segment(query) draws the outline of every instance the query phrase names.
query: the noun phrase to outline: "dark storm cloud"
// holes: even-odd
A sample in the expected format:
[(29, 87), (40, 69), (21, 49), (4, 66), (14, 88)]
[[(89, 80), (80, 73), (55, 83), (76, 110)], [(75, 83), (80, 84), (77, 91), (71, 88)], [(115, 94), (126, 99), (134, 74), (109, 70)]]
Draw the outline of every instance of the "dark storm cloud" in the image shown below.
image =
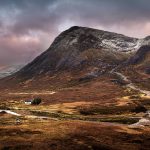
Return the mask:
[(150, 14), (150, 0), (74, 0), (19, 0), (6, 0), (0, 2), (0, 7), (5, 8), (9, 8), (10, 13), (8, 13), (8, 18), (11, 11), (12, 13), (16, 12), (15, 21), (14, 25), (12, 26), (12, 30), (19, 33), (26, 32), (26, 33), (30, 30), (57, 30), (57, 26), (63, 22), (68, 19), (78, 24), (87, 24), (84, 22), (88, 22), (91, 24), (110, 25), (127, 22), (131, 23), (143, 21), (146, 22), (150, 20), (149, 14)]
[(144, 21), (144, 22), (150, 20), (149, 13), (150, 15), (150, 1), (148, 0), (78, 0), (74, 1), (63, 1), (65, 2), (60, 4), (58, 10), (65, 16), (72, 16), (75, 21), (80, 21), (80, 23), (84, 24), (88, 23), (93, 24), (97, 23), (103, 25), (109, 25), (126, 23), (130, 22), (131, 23), (137, 22)]
[(150, 0), (5, 0), (0, 2), (0, 64), (4, 63), (4, 64), (16, 62), (28, 61), (47, 48), (50, 44), (50, 43), (59, 32), (68, 28), (73, 25), (77, 25), (86, 26), (118, 32), (129, 35), (133, 36), (137, 36), (141, 37), (150, 34)]

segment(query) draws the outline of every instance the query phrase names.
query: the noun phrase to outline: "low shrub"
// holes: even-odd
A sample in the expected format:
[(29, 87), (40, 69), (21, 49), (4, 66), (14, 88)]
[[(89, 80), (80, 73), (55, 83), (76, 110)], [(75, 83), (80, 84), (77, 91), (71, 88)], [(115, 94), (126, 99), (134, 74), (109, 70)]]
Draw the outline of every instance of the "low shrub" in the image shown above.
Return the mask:
[(134, 105), (118, 106), (98, 106), (98, 105), (87, 107), (82, 107), (78, 108), (80, 113), (80, 114), (85, 115), (89, 115), (102, 114), (106, 115), (113, 114), (120, 115), (118, 114), (129, 113), (131, 112), (132, 113), (136, 112), (135, 113), (145, 112), (148, 110), (145, 107), (139, 104), (132, 104)]
[(31, 104), (34, 105), (38, 105), (42, 102), (41, 98), (37, 98), (33, 99), (33, 100)]

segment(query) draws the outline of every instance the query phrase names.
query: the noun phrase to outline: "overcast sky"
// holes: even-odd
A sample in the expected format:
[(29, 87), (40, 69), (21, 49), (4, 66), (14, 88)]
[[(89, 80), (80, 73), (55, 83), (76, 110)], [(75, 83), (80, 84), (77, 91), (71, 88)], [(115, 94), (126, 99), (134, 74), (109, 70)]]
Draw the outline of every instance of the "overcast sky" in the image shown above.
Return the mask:
[(75, 25), (91, 27), (99, 29), (111, 31), (127, 35), (141, 38), (150, 35), (150, 0), (0, 0), (0, 66), (5, 65), (28, 62), (32, 60), (36, 56), (47, 49), (50, 45), (53, 40), (59, 33), (68, 28)]

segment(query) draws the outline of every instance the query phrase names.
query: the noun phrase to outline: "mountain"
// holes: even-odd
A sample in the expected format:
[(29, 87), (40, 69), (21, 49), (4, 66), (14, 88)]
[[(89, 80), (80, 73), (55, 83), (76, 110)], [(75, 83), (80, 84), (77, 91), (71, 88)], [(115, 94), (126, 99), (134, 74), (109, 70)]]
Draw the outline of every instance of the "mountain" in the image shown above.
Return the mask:
[[(16, 81), (24, 83), (29, 83), (25, 81), (30, 81), (30, 84), (35, 81), (36, 84), (37, 80), (39, 83), (44, 84), (40, 82), (55, 84), (71, 80), (74, 78), (79, 78), (81, 81), (85, 79), (94, 78), (109, 72), (113, 69), (127, 61), (128, 62), (132, 63), (137, 61), (137, 59), (145, 59), (147, 54), (147, 50), (145, 51), (144, 45), (149, 45), (150, 41), (150, 36), (143, 39), (128, 37), (124, 35), (111, 32), (84, 27), (74, 26), (63, 32), (58, 36), (47, 50), (19, 71), (3, 81)], [(150, 68), (145, 68), (148, 73)]]
[(127, 59), (139, 46), (139, 41), (137, 38), (133, 38), (129, 37), (123, 35), (105, 31), (82, 27), (75, 26), (61, 33), (54, 41), (51, 46), (47, 50), (26, 66), (15, 75), (30, 77), (28, 78), (41, 74), (50, 73), (61, 70), (77, 68), (85, 66), (89, 66), (100, 67), (104, 65), (106, 66), (106, 68), (110, 65), (112, 66), (118, 64), (123, 61)]

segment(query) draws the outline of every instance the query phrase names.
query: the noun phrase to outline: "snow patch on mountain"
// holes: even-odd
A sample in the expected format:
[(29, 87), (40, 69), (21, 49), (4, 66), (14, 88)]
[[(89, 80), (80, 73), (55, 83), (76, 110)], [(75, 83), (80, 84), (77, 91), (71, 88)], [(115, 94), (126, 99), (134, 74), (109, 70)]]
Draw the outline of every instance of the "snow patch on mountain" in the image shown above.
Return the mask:
[(122, 41), (118, 39), (119, 40), (114, 39), (116, 40), (110, 40), (104, 39), (102, 42), (102, 46), (108, 48), (112, 48), (118, 51), (126, 52), (131, 51), (135, 51), (140, 48), (140, 47), (142, 44), (143, 40), (136, 40), (133, 42), (128, 42)]

